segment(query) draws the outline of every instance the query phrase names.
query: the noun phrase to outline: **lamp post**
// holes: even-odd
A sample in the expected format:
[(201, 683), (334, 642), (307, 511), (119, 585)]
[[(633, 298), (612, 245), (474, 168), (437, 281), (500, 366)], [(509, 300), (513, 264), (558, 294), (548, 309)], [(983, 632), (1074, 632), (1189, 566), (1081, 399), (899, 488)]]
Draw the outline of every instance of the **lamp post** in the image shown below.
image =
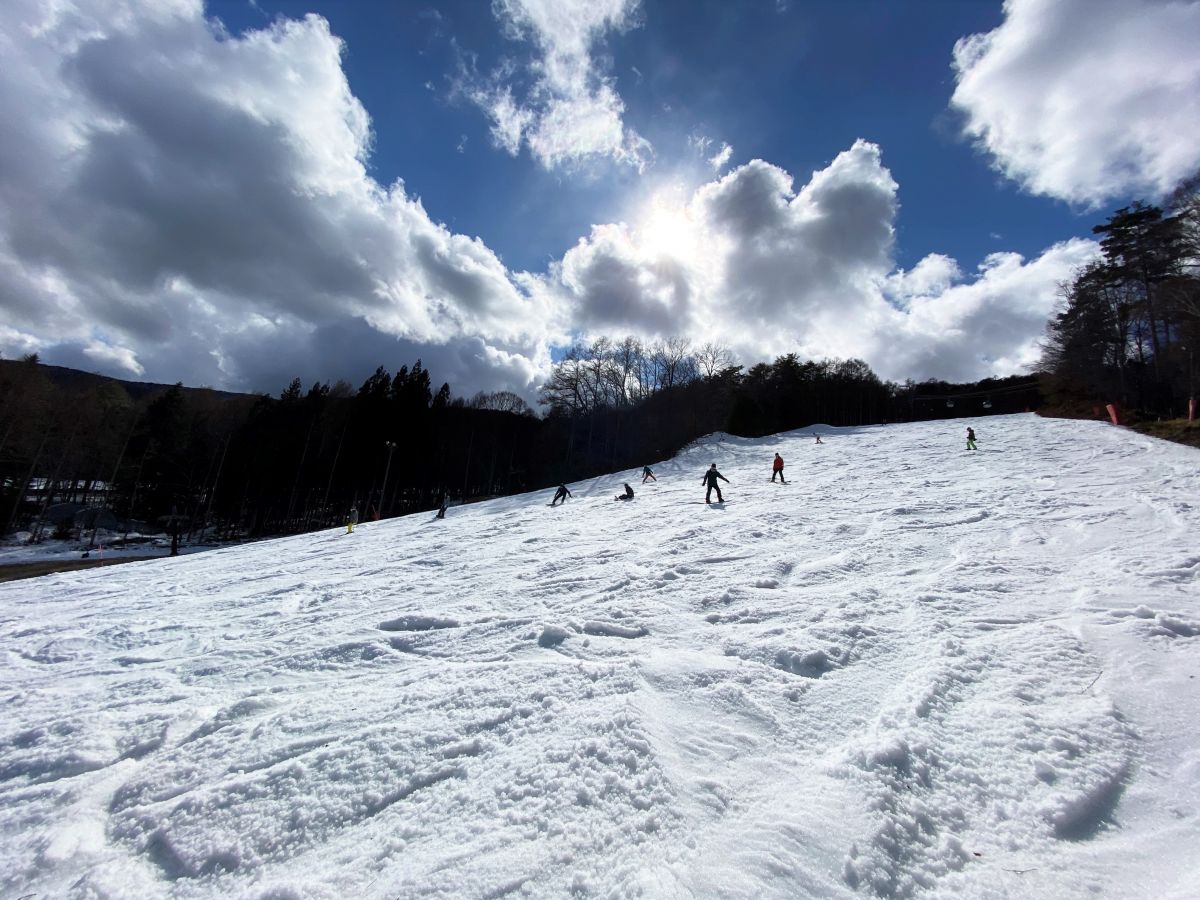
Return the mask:
[(391, 462), (393, 453), (397, 445), (394, 441), (386, 441), (385, 446), (388, 452), (388, 455), (380, 498), (380, 515), (382, 516), (384, 512), (383, 506), (386, 498), (386, 491)]
[(1195, 421), (1196, 409), (1196, 401), (1194, 385), (1194, 374), (1193, 363), (1194, 351), (1192, 345), (1187, 346), (1189, 362), (1188, 367), (1188, 391), (1189, 395), (1188, 406), (1188, 422)]

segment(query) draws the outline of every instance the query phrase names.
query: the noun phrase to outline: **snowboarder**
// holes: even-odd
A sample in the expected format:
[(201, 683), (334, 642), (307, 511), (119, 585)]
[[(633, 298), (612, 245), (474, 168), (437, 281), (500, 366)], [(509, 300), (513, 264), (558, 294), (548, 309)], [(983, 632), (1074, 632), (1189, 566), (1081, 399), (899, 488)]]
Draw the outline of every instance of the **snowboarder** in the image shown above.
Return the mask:
[(565, 505), (565, 499), (572, 496), (571, 492), (566, 488), (565, 484), (560, 484), (550, 505), (553, 507), (561, 500)]
[(645, 484), (647, 480), (651, 480), (655, 481), (657, 480), (653, 472), (648, 466), (643, 466), (643, 478), (642, 483)]
[(815, 438), (815, 443), (818, 444), (823, 444), (823, 443), (819, 434), (816, 434)]
[(772, 482), (774, 482), (777, 474), (781, 483), (787, 484), (783, 474), (784, 466), (784, 461), (778, 452), (775, 455), (773, 463)]
[(436, 518), (440, 519), (444, 519), (448, 504), (448, 492), (444, 489), (440, 492), (438, 512)]
[(968, 427), (966, 440), (967, 442), (967, 450), (977, 450), (975, 442), (976, 438), (973, 428)]
[(705, 503), (710, 503), (711, 492), (715, 489), (717, 493), (719, 503), (723, 503), (723, 497), (717, 481), (719, 479), (730, 483), (717, 469), (715, 461), (706, 472), (701, 482), (707, 486)]
[(631, 486), (627, 483), (624, 483), (625, 492), (614, 497), (614, 500), (622, 500), (626, 501), (634, 499), (634, 492)]
[(356, 505), (352, 505), (349, 511), (347, 522), (347, 534), (352, 533), (355, 525), (358, 523), (359, 515)]

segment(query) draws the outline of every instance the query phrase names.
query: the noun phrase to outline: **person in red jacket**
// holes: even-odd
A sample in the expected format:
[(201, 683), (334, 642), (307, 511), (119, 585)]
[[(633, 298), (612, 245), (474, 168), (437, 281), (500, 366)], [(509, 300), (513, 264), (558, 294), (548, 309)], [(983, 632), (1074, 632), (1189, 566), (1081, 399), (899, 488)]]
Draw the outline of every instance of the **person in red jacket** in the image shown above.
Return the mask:
[(773, 463), (772, 482), (774, 482), (776, 475), (778, 475), (781, 483), (786, 484), (783, 473), (784, 465), (784, 461), (780, 455), (776, 453)]

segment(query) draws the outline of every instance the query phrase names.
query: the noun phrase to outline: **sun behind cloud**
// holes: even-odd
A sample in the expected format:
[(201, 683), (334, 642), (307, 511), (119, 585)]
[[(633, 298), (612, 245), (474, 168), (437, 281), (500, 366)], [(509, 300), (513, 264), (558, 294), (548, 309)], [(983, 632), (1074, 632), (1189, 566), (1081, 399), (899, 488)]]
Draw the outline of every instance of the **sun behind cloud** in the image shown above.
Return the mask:
[(688, 213), (687, 205), (681, 197), (682, 191), (661, 190), (654, 193), (643, 207), (634, 229), (634, 238), (643, 251), (652, 257), (669, 257), (679, 260), (692, 259), (699, 248), (699, 235), (697, 226)]

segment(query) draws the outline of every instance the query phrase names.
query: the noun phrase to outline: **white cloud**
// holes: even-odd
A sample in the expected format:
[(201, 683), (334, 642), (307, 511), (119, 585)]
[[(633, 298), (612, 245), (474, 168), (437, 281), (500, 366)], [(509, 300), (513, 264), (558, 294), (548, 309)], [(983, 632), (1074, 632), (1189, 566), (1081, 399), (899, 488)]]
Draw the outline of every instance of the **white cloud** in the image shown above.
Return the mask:
[[(314, 344), (327, 328), (355, 323), (381, 340), (358, 342), (378, 354), (400, 346), (428, 355), (449, 342), (473, 342), (478, 351), (455, 357), (461, 392), (503, 384), (528, 393), (548, 355), (550, 311), (538, 308), (488, 246), (436, 224), (402, 183), (382, 187), (364, 169), (371, 147), (370, 117), (350, 91), (341, 64), (342, 45), (322, 18), (285, 19), (235, 38), (206, 20), (199, 2), (77, 2), (67, 5), (18, 0), (0, 22), (0, 114), (7, 137), (0, 145), (0, 297), (6, 324), (0, 350), (14, 354), (35, 346), (48, 361), (69, 361), (118, 375), (262, 388), (261, 373), (312, 375), (311, 360), (325, 358), (324, 375), (354, 377), (380, 363), (412, 362), (397, 355), (360, 359), (349, 345), (340, 359), (328, 359)], [(514, 353), (529, 362), (524, 368), (510, 364)]]
[(536, 53), (525, 74), (531, 81), (519, 99), (510, 80), (517, 72), (513, 65), (504, 66), (487, 79), (467, 78), (462, 91), (491, 118), (493, 140), (513, 156), (525, 145), (546, 169), (605, 157), (642, 170), (653, 157), (652, 145), (623, 122), (625, 108), (612, 79), (594, 53), (595, 46), (610, 32), (621, 32), (637, 25), (638, 0), (494, 0), (493, 9), (510, 38), (531, 43)]
[[(348, 87), (340, 62), (341, 46), (322, 19), (282, 20), (238, 38), (207, 22), (198, 3), (76, 1), (68, 6), (16, 0), (0, 23), (0, 118), (7, 126), (0, 150), (0, 350), (9, 357), (37, 350), (49, 361), (153, 380), (275, 390), (294, 377), (360, 380), (381, 363), (394, 368), (417, 357), (461, 393), (508, 387), (529, 397), (550, 367), (550, 348), (580, 334), (683, 336), (726, 343), (750, 363), (793, 351), (808, 357), (860, 356), (886, 377), (972, 378), (1007, 373), (1027, 361), (1055, 302), (1055, 285), (1096, 249), (1090, 241), (1057, 245), (1033, 261), (998, 253), (968, 277), (945, 256), (931, 255), (907, 272), (896, 272), (893, 243), (897, 188), (875, 145), (860, 140), (797, 188), (790, 172), (756, 159), (692, 190), (668, 181), (629, 222), (598, 224), (545, 273), (511, 273), (485, 243), (434, 222), (402, 182), (381, 186), (366, 172), (371, 146), (370, 119)], [(588, 46), (585, 28), (575, 46)]]
[(709, 164), (715, 171), (722, 171), (733, 156), (733, 148), (727, 143), (722, 143), (720, 150), (707, 160)]
[(144, 367), (139, 363), (133, 350), (127, 347), (111, 345), (95, 339), (82, 349), (82, 353), (100, 367), (122, 370), (134, 378), (143, 375), (145, 371)]
[(714, 149), (717, 142), (710, 138), (698, 133), (694, 133), (688, 137), (688, 145), (695, 153), (705, 161), (710, 168), (718, 173), (726, 167), (733, 155), (733, 148), (726, 142), (721, 142), (718, 148)]
[(933, 253), (925, 257), (912, 269), (907, 271), (899, 270), (889, 276), (886, 283), (889, 295), (901, 308), (907, 308), (913, 298), (935, 296), (944, 292), (953, 284), (961, 279), (962, 274), (957, 262), (944, 254)]
[(951, 103), (966, 115), (965, 131), (993, 158), (997, 168), (1032, 192), (1090, 206), (1129, 194), (1161, 195), (1200, 166), (1200, 2), (1175, 0), (1005, 0), (1005, 20), (996, 30), (960, 39), (953, 52), (958, 82)]
[(1098, 252), (1094, 242), (1076, 240), (1054, 246), (1030, 262), (1014, 254), (992, 254), (972, 277), (964, 276), (956, 260), (932, 253), (907, 273), (894, 269), (893, 238), (897, 187), (874, 145), (860, 140), (796, 191), (789, 173), (757, 159), (702, 187), (671, 212), (656, 197), (640, 222), (595, 226), (535, 288), (568, 305), (571, 319), (585, 335), (632, 333), (650, 339), (676, 334), (725, 343), (749, 364), (792, 351), (809, 358), (862, 357), (883, 377), (964, 380), (1010, 374), (1033, 362), (1061, 281)]
[(889, 366), (896, 372), (913, 372), (949, 380), (1015, 373), (1032, 367), (1039, 359), (1041, 338), (1057, 300), (1056, 286), (1100, 254), (1096, 242), (1076, 238), (1054, 245), (1029, 262), (1014, 252), (990, 254), (980, 265), (974, 279), (964, 279), (954, 261), (938, 255), (925, 258), (908, 276), (891, 282), (891, 286), (908, 291), (905, 306), (906, 314), (898, 321), (899, 329), (892, 337)]

